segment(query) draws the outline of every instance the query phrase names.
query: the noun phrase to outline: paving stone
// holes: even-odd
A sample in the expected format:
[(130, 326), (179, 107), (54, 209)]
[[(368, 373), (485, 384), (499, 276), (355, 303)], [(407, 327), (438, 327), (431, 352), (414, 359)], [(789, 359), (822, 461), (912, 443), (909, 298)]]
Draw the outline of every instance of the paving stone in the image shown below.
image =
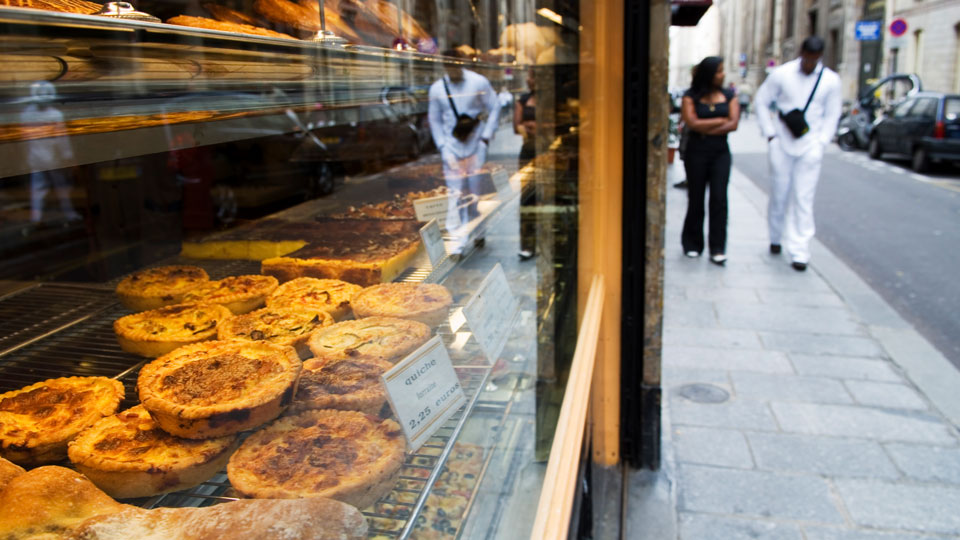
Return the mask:
[(731, 372), (731, 377), (734, 389), (739, 397), (755, 400), (774, 401), (793, 401), (813, 403), (823, 403), (846, 404), (853, 403), (852, 399), (841, 382), (833, 379), (817, 377), (786, 375), (774, 375), (744, 372)]
[(863, 404), (881, 407), (903, 409), (928, 409), (928, 404), (914, 389), (906, 385), (861, 381), (849, 381), (845, 384), (857, 401)]
[(802, 472), (832, 476), (888, 478), (897, 478), (901, 476), (879, 444), (862, 440), (769, 433), (751, 433), (747, 435), (758, 468), (789, 472)]
[(918, 442), (950, 445), (956, 442), (947, 426), (937, 417), (917, 412), (899, 412), (854, 406), (774, 402), (771, 407), (782, 429), (787, 432), (866, 438), (881, 441), (895, 441)]
[(664, 304), (664, 326), (674, 326), (704, 328), (717, 328), (717, 320), (713, 303), (696, 300), (675, 300)]
[(742, 433), (736, 430), (704, 428), (687, 426), (675, 426), (673, 430), (674, 445), (678, 462), (692, 463), (749, 469), (753, 467), (753, 462), (749, 449)]
[(921, 481), (954, 483), (960, 485), (960, 447), (950, 447), (924, 446), (893, 443), (884, 445), (888, 453), (899, 468), (907, 475)]
[(889, 382), (900, 382), (904, 380), (892, 367), (890, 363), (884, 360), (841, 356), (816, 356), (791, 353), (789, 357), (797, 372), (802, 375), (816, 375), (841, 379), (858, 379)]
[(668, 271), (665, 272), (664, 279), (665, 286), (674, 286), (714, 288), (721, 288), (723, 284), (723, 278), (722, 269), (714, 268), (707, 274), (705, 265), (713, 266), (702, 257), (697, 259), (689, 260), (685, 256), (680, 255), (684, 260), (671, 265), (668, 261)]
[(798, 306), (783, 306), (718, 303), (716, 307), (716, 315), (720, 326), (725, 328), (748, 329), (763, 331), (781, 331), (805, 333), (815, 333), (833, 335), (862, 335), (866, 332), (850, 311), (844, 308), (837, 308)]
[(844, 302), (834, 292), (803, 292), (787, 291), (771, 289), (759, 289), (758, 293), (762, 302), (778, 305), (791, 305), (812, 306), (835, 307), (845, 307)]
[(664, 300), (686, 299), (686, 290), (683, 286), (674, 285), (670, 286), (664, 286)]
[(822, 479), (808, 476), (794, 476), (763, 472), (726, 469), (696, 465), (679, 465), (678, 508), (683, 511), (692, 511), (769, 518), (784, 518), (811, 521), (822, 523), (842, 523), (843, 519), (833, 502), (827, 482)]
[(869, 480), (836, 480), (835, 485), (850, 515), (858, 525), (875, 528), (900, 529), (928, 533), (936, 533), (960, 535), (960, 487), (922, 486), (895, 484)]
[(690, 401), (677, 395), (675, 391), (670, 391), (669, 406), (672, 425), (687, 425), (744, 429), (760, 431), (772, 431), (777, 429), (777, 425), (772, 415), (764, 404), (756, 402), (749, 402), (735, 401), (718, 404), (703, 404)]
[(664, 326), (663, 347), (676, 346), (751, 349), (761, 349), (762, 345), (756, 332), (748, 330), (717, 329), (709, 328), (691, 328)]
[(673, 346), (664, 348), (662, 358), (664, 369), (675, 367), (709, 369), (753, 371), (757, 372), (794, 374), (793, 367), (785, 354), (775, 351), (726, 349), (702, 347), (687, 347)]
[(934, 540), (943, 539), (942, 536), (935, 537), (919, 534), (908, 533), (902, 531), (883, 533), (885, 532), (867, 532), (848, 529), (844, 529), (821, 527), (805, 527), (804, 530), (806, 540)]
[(679, 540), (802, 540), (803, 536), (796, 526), (769, 521), (750, 520), (720, 517), (711, 515), (684, 512), (679, 515), (680, 527)]
[(730, 287), (754, 287), (760, 289), (776, 289), (796, 291), (831, 292), (830, 288), (819, 276), (814, 273), (801, 274), (796, 272), (792, 275), (782, 275), (778, 272), (755, 274), (747, 272), (732, 272), (725, 275), (722, 285)]
[(715, 302), (738, 302), (743, 303), (758, 304), (760, 301), (756, 290), (751, 288), (711, 287), (687, 287), (685, 295), (688, 299)]
[(671, 366), (669, 369), (664, 369), (662, 383), (665, 388), (672, 389), (686, 384), (695, 383), (702, 383), (711, 384), (722, 388), (732, 394), (732, 386), (729, 379), (727, 371), (720, 370), (700, 369), (691, 369), (679, 368)]
[(827, 334), (812, 334), (801, 331), (792, 332), (788, 327), (787, 332), (760, 332), (760, 337), (766, 348), (785, 352), (818, 355), (829, 355), (863, 357), (885, 357), (885, 353), (876, 340), (868, 337), (846, 336)]

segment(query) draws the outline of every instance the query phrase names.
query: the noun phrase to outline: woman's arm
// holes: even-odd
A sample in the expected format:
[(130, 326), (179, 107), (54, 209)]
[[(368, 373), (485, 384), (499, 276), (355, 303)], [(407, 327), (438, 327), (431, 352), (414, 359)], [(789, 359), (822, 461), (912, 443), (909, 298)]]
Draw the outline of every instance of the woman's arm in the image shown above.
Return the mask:
[(725, 123), (728, 119), (722, 118), (701, 119), (696, 115), (694, 103), (693, 99), (688, 96), (684, 96), (682, 100), (681, 114), (685, 125), (685, 129), (691, 129), (697, 132), (707, 134), (708, 130), (719, 126)]
[(707, 131), (706, 134), (711, 135), (724, 135), (736, 130), (738, 126), (740, 110), (740, 104), (734, 99), (728, 100), (729, 108), (729, 114), (722, 124)]
[(519, 99), (514, 103), (513, 120), (513, 128), (515, 133), (518, 134), (524, 135), (521, 127), (522, 111), (522, 105)]

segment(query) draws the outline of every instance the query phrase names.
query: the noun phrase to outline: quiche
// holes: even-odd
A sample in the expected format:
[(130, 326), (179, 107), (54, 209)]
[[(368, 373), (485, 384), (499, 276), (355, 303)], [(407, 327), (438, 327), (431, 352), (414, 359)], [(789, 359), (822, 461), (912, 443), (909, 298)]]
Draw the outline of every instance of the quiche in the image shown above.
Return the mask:
[(223, 340), (235, 339), (253, 341), (261, 341), (295, 347), (301, 358), (310, 357), (307, 343), (310, 333), (317, 329), (332, 325), (335, 321), (327, 311), (311, 309), (292, 309), (276, 307), (266, 307), (246, 314), (235, 316), (221, 324), (217, 330), (218, 339)]
[(195, 266), (178, 265), (152, 268), (136, 272), (124, 278), (116, 287), (116, 293), (125, 307), (135, 311), (144, 311), (182, 302), (185, 294), (208, 282), (210, 277), (203, 269)]
[(239, 341), (211, 341), (185, 346), (158, 358), (143, 367), (138, 376), (137, 389), (142, 404), (150, 413), (161, 429), (179, 437), (194, 439), (220, 437), (256, 427), (277, 417), (289, 404), (295, 394), (302, 364), (294, 348), (261, 342)]
[(6, 485), (13, 479), (25, 472), (23, 468), (4, 458), (0, 457), (0, 492), (2, 492)]
[(294, 279), (280, 285), (266, 300), (267, 305), (271, 307), (281, 307), (299, 309), (318, 309), (326, 311), (338, 321), (350, 314), (350, 299), (362, 290), (361, 286), (335, 279), (321, 279), (304, 277)]
[(278, 287), (278, 280), (272, 276), (252, 275), (243, 275), (241, 276), (233, 276), (207, 283), (187, 293), (184, 298), (184, 302), (194, 302), (215, 303), (225, 306), (234, 314), (243, 314), (263, 306), (267, 297)]
[(30, 466), (54, 462), (66, 457), (67, 445), (78, 433), (104, 417), (115, 413), (124, 394), (124, 386), (118, 381), (103, 377), (67, 377), (47, 380), (16, 390), (0, 394), (0, 456), (21, 465)]
[(386, 283), (368, 287), (355, 296), (351, 302), (351, 306), (356, 317), (361, 318), (376, 316), (404, 318), (421, 322), (435, 328), (447, 318), (452, 299), (450, 292), (444, 286), (437, 284), (409, 283)]
[(402, 319), (383, 317), (368, 317), (370, 318), (340, 322), (314, 332), (308, 340), (308, 346), (316, 358), (324, 362), (349, 359), (357, 360), (366, 359), (384, 360), (394, 364), (427, 341), (431, 335), (430, 328), (423, 323)]
[(362, 359), (341, 359), (326, 361), (314, 358), (304, 362), (303, 369), (297, 393), (288, 410), (291, 414), (311, 409), (328, 409), (355, 410), (373, 415), (377, 415), (386, 401), (386, 392), (380, 376), (394, 366), (391, 362), (374, 358)]
[(161, 356), (181, 346), (216, 338), (218, 326), (233, 316), (230, 310), (221, 305), (208, 303), (197, 304), (177, 304), (122, 317), (114, 322), (113, 327), (120, 346), (124, 351), (150, 358)]
[(405, 440), (400, 426), (396, 422), (353, 411), (327, 410), (310, 410), (296, 415), (281, 417), (266, 428), (251, 435), (230, 459), (227, 469), (229, 479), (234, 488), (245, 496), (256, 498), (294, 498), (327, 497), (362, 508), (370, 506), (395, 486), (405, 454)]
[(210, 478), (224, 466), (239, 442), (236, 435), (200, 440), (185, 439), (171, 435), (160, 428), (143, 406), (139, 405), (101, 420), (77, 436), (68, 446), (68, 457), (75, 467), (107, 494), (116, 498), (145, 497), (192, 487)]

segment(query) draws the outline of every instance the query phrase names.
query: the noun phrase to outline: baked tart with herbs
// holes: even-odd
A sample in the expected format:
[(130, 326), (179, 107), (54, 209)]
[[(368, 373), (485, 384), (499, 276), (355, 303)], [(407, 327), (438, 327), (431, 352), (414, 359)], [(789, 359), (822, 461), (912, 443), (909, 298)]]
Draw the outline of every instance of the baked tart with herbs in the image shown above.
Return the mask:
[(295, 395), (302, 364), (295, 350), (291, 347), (248, 341), (211, 341), (182, 347), (147, 364), (140, 371), (137, 387), (141, 402), (162, 429), (179, 437), (194, 439), (221, 437), (259, 426), (277, 417), (289, 404)]
[(350, 359), (354, 360), (373, 359), (395, 363), (419, 347), (431, 337), (431, 329), (426, 325), (416, 321), (384, 317), (371, 317), (362, 319), (341, 322), (314, 332), (308, 340), (308, 346), (315, 357), (323, 362), (337, 361)]
[(405, 455), (405, 439), (400, 426), (396, 422), (353, 411), (327, 410), (311, 410), (295, 415), (283, 417), (247, 438), (228, 463), (227, 472), (232, 486), (244, 496), (256, 498), (297, 498), (326, 497), (350, 504), (362, 509), (371, 505), (392, 490), (396, 483)]
[(435, 328), (447, 318), (452, 299), (450, 292), (444, 286), (437, 284), (409, 283), (385, 283), (365, 288), (351, 300), (351, 306), (356, 317), (363, 318), (375, 316), (400, 318), (418, 321)]
[(185, 295), (184, 302), (216, 303), (225, 306), (234, 314), (244, 314), (263, 306), (267, 297), (277, 289), (278, 285), (277, 279), (271, 276), (255, 275), (230, 276), (229, 277), (202, 285)]
[(104, 417), (115, 413), (124, 394), (124, 386), (118, 381), (104, 377), (67, 377), (47, 380), (13, 391), (0, 394), (0, 456), (21, 465), (31, 466), (55, 462), (67, 457), (67, 443), (79, 433)]
[(326, 361), (314, 358), (304, 362), (297, 393), (287, 412), (293, 414), (312, 409), (328, 409), (353, 410), (375, 415), (379, 413), (387, 399), (386, 391), (381, 380), (381, 375), (394, 366), (390, 361), (375, 359), (345, 359)]
[(165, 306), (182, 303), (185, 294), (208, 282), (210, 277), (203, 269), (195, 266), (178, 265), (176, 266), (166, 266), (141, 270), (126, 277), (116, 286), (116, 293), (124, 306), (136, 312), (154, 309)]
[(307, 341), (310, 335), (314, 330), (334, 324), (334, 319), (328, 312), (320, 310), (292, 309), (273, 307), (266, 307), (242, 315), (238, 315), (221, 324), (216, 332), (219, 340), (240, 340), (269, 342), (275, 344), (295, 347), (301, 358), (310, 357)]
[(173, 305), (126, 316), (116, 320), (113, 325), (119, 344), (124, 351), (150, 358), (161, 356), (181, 346), (216, 338), (218, 326), (233, 316), (229, 309), (218, 304), (208, 303)]
[(145, 497), (188, 488), (199, 484), (215, 475), (225, 464), (238, 443), (237, 435), (201, 440), (185, 439), (171, 435), (160, 428), (145, 408), (140, 405), (101, 420), (80, 434), (68, 445), (68, 456), (77, 469), (109, 495), (116, 498)]
[(267, 305), (271, 307), (281, 307), (299, 309), (323, 310), (329, 312), (337, 321), (341, 320), (350, 314), (350, 301), (356, 294), (362, 290), (361, 286), (335, 279), (321, 279), (305, 277), (293, 279), (280, 285), (267, 299)]

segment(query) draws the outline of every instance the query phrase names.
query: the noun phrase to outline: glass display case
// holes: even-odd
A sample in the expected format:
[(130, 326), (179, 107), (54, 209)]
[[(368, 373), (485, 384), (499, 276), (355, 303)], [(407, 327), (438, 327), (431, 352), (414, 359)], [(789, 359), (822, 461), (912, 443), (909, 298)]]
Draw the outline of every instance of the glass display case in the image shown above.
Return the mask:
[[(147, 396), (144, 367), (166, 365), (185, 348), (143, 354), (117, 340), (121, 318), (166, 305), (228, 304), (221, 296), (161, 294), (157, 304), (136, 304), (117, 292), (150, 269), (187, 266), (203, 269), (205, 283), (241, 276), (271, 276), (277, 283), (350, 283), (351, 293), (328, 309), (329, 321), (293, 343), (272, 346), (295, 354), (298, 374), (276, 411), (235, 430), (241, 450), (267, 430), (314, 409), (297, 401), (309, 388), (340, 396), (359, 384), (356, 370), (316, 383), (317, 373), (336, 362), (317, 357), (317, 333), (371, 315), (416, 320), (403, 299), (377, 297), (384, 310), (359, 311), (357, 297), (382, 283), (439, 284), (450, 294), (417, 347), (368, 359), (358, 337), (345, 349), (379, 385), (420, 351), (424, 340), (438, 336), (463, 394), (461, 403), (429, 428), (425, 444), (412, 445), (408, 427), (390, 423), (393, 438), (404, 430), (403, 456), (361, 498), (323, 489), (286, 492), (292, 498), (323, 494), (359, 505), (368, 538), (517, 538), (529, 536), (568, 381), (585, 297), (578, 262), (581, 214), (580, 3), (518, 0), (221, 0), (214, 2), (151, 0), (103, 5), (83, 0), (26, 0), (0, 5), (2, 72), (0, 76), (0, 361), (0, 454), (31, 469), (45, 463), (77, 470), (77, 457), (44, 459), (11, 453), (11, 413), (30, 418), (36, 411), (6, 407), (24, 387), (64, 377), (103, 377), (123, 383), (123, 398), (103, 418), (143, 404), (162, 430), (161, 413)], [(118, 500), (144, 509), (211, 506), (257, 495), (237, 485), (234, 458), (190, 485)], [(405, 421), (398, 401), (417, 398), (392, 389), (371, 407), (340, 400), (315, 407), (361, 411), (366, 422)], [(199, 377), (189, 399), (228, 400), (261, 387), (211, 372)], [(300, 303), (270, 290), (213, 323), (220, 326), (252, 309), (302, 309)], [(328, 472), (340, 484), (373, 445), (336, 454), (346, 461)], [(295, 475), (323, 472), (322, 460), (307, 451), (292, 462)], [(314, 449), (346, 448), (334, 439), (357, 436), (329, 431), (312, 439)], [(176, 343), (187, 348), (233, 339), (219, 332)], [(245, 343), (271, 341), (262, 327), (244, 334)], [(192, 441), (222, 435), (215, 430), (182, 436)], [(227, 362), (218, 356), (204, 370)]]

